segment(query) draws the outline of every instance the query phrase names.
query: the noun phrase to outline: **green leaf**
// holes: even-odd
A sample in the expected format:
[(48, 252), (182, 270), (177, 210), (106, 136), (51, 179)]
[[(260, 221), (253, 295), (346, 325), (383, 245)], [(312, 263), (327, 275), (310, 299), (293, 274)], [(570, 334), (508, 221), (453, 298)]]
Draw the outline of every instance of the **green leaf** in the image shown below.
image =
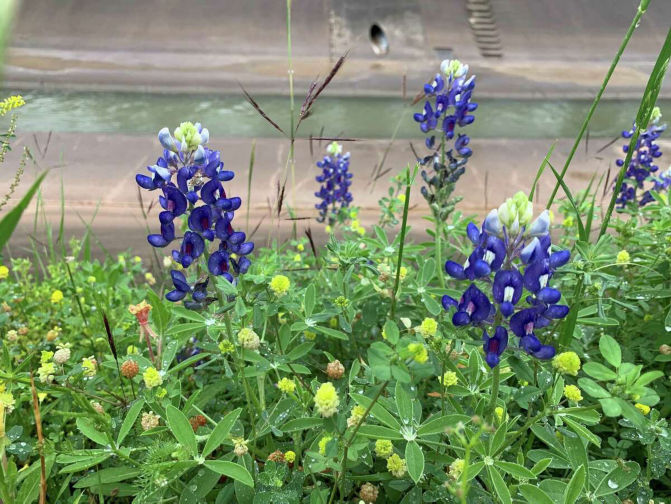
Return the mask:
[(113, 454), (111, 453), (106, 454), (88, 457), (75, 463), (67, 465), (60, 470), (59, 473), (64, 474), (78, 472), (80, 472), (93, 466), (101, 463), (109, 458)]
[(106, 468), (86, 476), (75, 483), (74, 488), (85, 488), (97, 485), (120, 482), (137, 476), (141, 473), (141, 469), (127, 466), (118, 467)]
[(491, 492), (497, 496), (499, 501), (503, 504), (512, 504), (510, 492), (501, 475), (494, 466), (487, 466), (487, 472), (492, 483), (495, 492)]
[(300, 418), (289, 420), (285, 424), (281, 426), (281, 430), (286, 433), (305, 430), (312, 429), (317, 427), (321, 427), (324, 423), (324, 419), (316, 417), (308, 417), (304, 418)]
[(359, 429), (357, 434), (372, 438), (386, 439), (393, 440), (404, 440), (403, 436), (396, 430), (387, 427), (376, 425), (362, 425)]
[(431, 296), (426, 294), (421, 298), (427, 310), (431, 315), (436, 316), (443, 311), (442, 305), (441, 305)]
[(537, 476), (539, 475), (552, 463), (553, 459), (551, 458), (544, 458), (540, 460), (532, 467), (531, 471)]
[(315, 331), (337, 339), (349, 341), (349, 339), (343, 332), (333, 329), (320, 326), (315, 326), (314, 329)]
[(589, 395), (594, 398), (600, 399), (605, 398), (609, 398), (611, 397), (610, 393), (598, 384), (593, 380), (589, 378), (579, 378), (578, 383), (579, 387)]
[(594, 362), (588, 362), (584, 364), (583, 369), (586, 374), (598, 380), (607, 381), (615, 380), (617, 378), (617, 374), (611, 369), (607, 367), (600, 363)]
[(471, 420), (469, 416), (457, 414), (449, 414), (451, 415), (437, 416), (432, 417), (423, 423), (418, 429), (417, 436), (426, 436), (435, 434), (444, 433), (448, 427), (455, 427), (459, 422), (466, 423)]
[(657, 370), (655, 371), (650, 371), (643, 374), (638, 378), (634, 384), (634, 387), (642, 387), (647, 385), (653, 381), (664, 376), (664, 372)]
[(618, 492), (627, 487), (635, 481), (640, 471), (640, 466), (635, 462), (626, 462), (622, 464), (620, 462), (616, 468), (604, 476), (600, 482), (596, 487), (595, 494), (596, 497), (600, 497)]
[(553, 500), (542, 490), (538, 487), (527, 484), (523, 484), (518, 487), (520, 492), (525, 498), (529, 504), (554, 504)]
[(408, 473), (416, 485), (424, 472), (424, 455), (421, 448), (416, 441), (411, 441), (406, 444), (405, 455)]
[(621, 406), (618, 401), (614, 398), (603, 398), (599, 400), (604, 414), (609, 417), (615, 417), (619, 416), (622, 412)]
[(495, 466), (500, 469), (514, 477), (518, 480), (529, 479), (535, 479), (536, 475), (530, 470), (522, 465), (510, 462), (502, 461), (496, 461)]
[(387, 320), (384, 325), (383, 331), (386, 338), (392, 345), (396, 345), (399, 340), (399, 330), (397, 324), (391, 320)]
[(129, 410), (120, 428), (117, 440), (117, 445), (120, 446), (125, 438), (132, 428), (141, 410), (144, 405), (144, 401), (140, 399), (133, 404)]
[(22, 214), (27, 207), (48, 172), (48, 170), (41, 173), (35, 181), (30, 187), (26, 193), (16, 206), (9, 211), (0, 221), (0, 252), (9, 240), (19, 222)]
[(615, 339), (608, 335), (605, 334), (601, 336), (599, 343), (599, 348), (601, 353), (608, 363), (617, 369), (621, 364), (621, 349), (619, 345)]
[[(400, 431), (401, 426), (397, 420), (383, 407), (379, 403), (375, 403), (371, 409), (370, 413), (381, 422), (391, 428), (397, 431)], [(359, 404), (365, 408), (367, 408), (373, 403), (372, 399), (364, 395), (355, 393), (351, 393), (350, 396)]]
[(88, 438), (96, 443), (101, 445), (106, 446), (110, 444), (110, 442), (105, 434), (101, 432), (96, 429), (93, 423), (90, 419), (82, 417), (77, 417), (76, 424), (81, 433)]
[(189, 452), (192, 457), (195, 457), (197, 453), (197, 441), (193, 429), (186, 416), (178, 409), (171, 405), (166, 408), (166, 422), (169, 428), (179, 443)]
[(409, 395), (406, 391), (401, 383), (397, 381), (395, 389), (395, 400), (397, 408), (398, 413), (402, 421), (407, 424), (411, 422), (413, 418), (413, 406), (412, 401)]
[(428, 258), (422, 267), (420, 275), (420, 285), (428, 285), (435, 273), (435, 260), (432, 258)]
[(596, 435), (584, 426), (573, 420), (564, 416), (562, 419), (578, 436), (583, 438), (587, 440), (598, 447), (602, 446), (600, 437)]
[(218, 460), (207, 460), (204, 464), (206, 467), (215, 472), (226, 476), (245, 485), (254, 488), (254, 482), (252, 476), (246, 468), (233, 462)]
[(217, 424), (208, 438), (202, 452), (202, 456), (206, 457), (213, 451), (218, 448), (228, 435), (235, 422), (238, 418), (242, 410), (240, 407), (228, 413), (218, 424)]
[(585, 483), (586, 477), (585, 467), (582, 464), (574, 473), (566, 488), (564, 495), (564, 504), (574, 504), (578, 499), (583, 489)]
[(503, 445), (505, 441), (505, 437), (507, 433), (507, 423), (505, 420), (497, 429), (494, 435), (491, 439), (489, 452), (487, 453), (490, 455), (496, 454)]
[(309, 318), (312, 314), (316, 303), (316, 289), (314, 283), (310, 283), (305, 291), (304, 300), (304, 304), (305, 316)]

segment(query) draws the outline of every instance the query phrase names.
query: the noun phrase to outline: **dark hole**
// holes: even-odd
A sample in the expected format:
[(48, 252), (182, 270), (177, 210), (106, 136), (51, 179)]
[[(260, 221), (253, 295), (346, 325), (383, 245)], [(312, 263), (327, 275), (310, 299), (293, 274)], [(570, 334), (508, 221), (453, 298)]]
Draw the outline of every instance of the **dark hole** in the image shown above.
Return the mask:
[(389, 51), (389, 44), (385, 33), (383, 29), (377, 24), (372, 24), (370, 28), (369, 33), (372, 48), (375, 54), (379, 56), (385, 56)]

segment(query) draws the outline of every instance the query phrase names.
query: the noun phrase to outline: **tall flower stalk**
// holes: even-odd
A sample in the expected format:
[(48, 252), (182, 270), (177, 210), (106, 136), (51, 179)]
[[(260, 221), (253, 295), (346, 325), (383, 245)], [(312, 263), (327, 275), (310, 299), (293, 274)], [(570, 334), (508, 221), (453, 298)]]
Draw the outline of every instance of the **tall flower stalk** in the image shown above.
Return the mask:
[[(475, 76), (468, 76), (469, 66), (455, 59), (442, 61), (439, 72), (430, 83), (425, 84), (424, 91), (426, 98), (422, 111), (414, 114), (415, 121), (419, 123), (421, 131), (426, 135), (425, 144), (430, 153), (418, 161), (424, 166), (432, 166), (431, 170), (422, 170), (421, 175), (425, 183), (420, 191), (429, 205), (435, 222), (436, 260), (438, 264), (442, 264), (442, 243), (444, 224), (460, 199), (451, 197), (458, 180), (465, 171), (465, 167), (472, 152), (469, 146), (470, 137), (459, 131), (474, 121), (476, 117), (472, 114), (477, 108), (478, 104), (470, 100), (475, 86)], [(440, 139), (437, 143), (437, 133)], [(443, 277), (439, 276), (444, 283)]]
[[(625, 171), (625, 178), (616, 201), (619, 209), (625, 209), (628, 205), (643, 206), (655, 200), (650, 190), (658, 192), (667, 190), (671, 185), (671, 169), (659, 174), (659, 166), (655, 163), (663, 155), (660, 147), (656, 142), (666, 129), (667, 124), (660, 124), (661, 114), (659, 107), (655, 107), (652, 112), (651, 123), (647, 129), (641, 132), (637, 140), (629, 163)], [(622, 137), (628, 140), (632, 138), (635, 128), (635, 123), (633, 128), (622, 132)], [(618, 159), (616, 163), (618, 167), (624, 167), (625, 159)], [(629, 150), (628, 141), (622, 148), (625, 155)], [(639, 190), (644, 192), (639, 194)]]
[(349, 172), (350, 152), (344, 153), (341, 145), (334, 141), (327, 148), (327, 155), (315, 164), (322, 170), (320, 174), (316, 176), (316, 181), (321, 184), (320, 190), (314, 194), (320, 200), (315, 206), (319, 211), (318, 222), (326, 222), (330, 227), (343, 220), (347, 216), (341, 216), (341, 211), (347, 208), (353, 200), (350, 190), (352, 174)]
[[(562, 292), (549, 286), (556, 269), (569, 262), (570, 253), (564, 250), (553, 252), (549, 230), (549, 215), (547, 209), (532, 223), (532, 204), (524, 193), (519, 192), (488, 215), (480, 229), (470, 222), (466, 234), (475, 247), (463, 265), (450, 260), (445, 263), (445, 270), (452, 278), (471, 282), (459, 300), (446, 295), (441, 299), (445, 310), (455, 309), (451, 319), (455, 327), (476, 327), (481, 330), (485, 360), (491, 369), (498, 366), (509, 343), (509, 330), (518, 338), (517, 348), (538, 359), (547, 360), (555, 356), (555, 348), (549, 344), (543, 344), (536, 334), (537, 330), (550, 325), (553, 320), (564, 318), (569, 312), (569, 306), (559, 304)], [(498, 370), (493, 375), (492, 401), (488, 410), (493, 411), (498, 391)]]
[[(167, 128), (163, 128), (157, 136), (164, 149), (163, 154), (148, 170), (153, 175), (137, 174), (136, 179), (139, 186), (150, 191), (160, 190), (159, 202), (163, 210), (159, 215), (160, 233), (147, 235), (148, 242), (155, 247), (166, 247), (176, 239), (180, 240), (179, 248), (172, 250), (172, 258), (177, 267), (170, 272), (174, 289), (166, 294), (167, 299), (174, 302), (182, 300), (189, 294), (191, 299), (185, 302), (185, 306), (196, 309), (212, 301), (207, 297), (209, 276), (222, 276), (231, 282), (235, 282), (235, 277), (246, 272), (252, 263), (246, 256), (252, 252), (255, 244), (246, 241), (245, 233), (234, 229), (232, 223), (236, 211), (241, 205), (240, 197), (228, 197), (222, 183), (234, 178), (234, 172), (225, 169), (219, 152), (205, 147), (209, 139), (209, 131), (198, 123), (184, 122), (175, 130), (173, 137)], [(192, 284), (188, 281), (184, 272), (195, 262), (200, 273), (201, 267), (199, 261), (201, 257), (207, 262), (202, 265), (209, 274)], [(181, 237), (177, 237), (175, 223), (178, 218), (184, 219), (186, 231)], [(216, 248), (210, 253), (210, 244), (217, 244)]]

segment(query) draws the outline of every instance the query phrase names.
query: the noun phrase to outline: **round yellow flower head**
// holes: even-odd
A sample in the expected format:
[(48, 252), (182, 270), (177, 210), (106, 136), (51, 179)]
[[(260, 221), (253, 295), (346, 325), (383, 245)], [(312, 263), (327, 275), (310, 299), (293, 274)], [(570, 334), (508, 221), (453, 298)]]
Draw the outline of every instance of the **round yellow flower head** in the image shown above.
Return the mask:
[[(296, 247), (299, 252), (301, 252), (305, 250), (305, 248), (303, 244), (299, 243)], [(286, 459), (286, 454), (285, 457)]]
[(82, 362), (82, 366), (84, 374), (84, 376), (88, 377), (92, 377), (96, 375), (97, 371), (97, 364), (96, 360), (93, 355), (87, 358), (83, 358)]
[(49, 383), (53, 381), (56, 370), (54, 362), (45, 362), (43, 361), (42, 365), (38, 368), (38, 372), (39, 378), (42, 383)]
[(143, 373), (143, 377), (146, 387), (149, 389), (162, 385), (163, 380), (160, 374), (157, 369), (153, 367), (148, 367)]
[(284, 457), (287, 463), (292, 463), (295, 461), (296, 457), (296, 455), (294, 451), (289, 450), (284, 453)]
[(327, 445), (333, 438), (330, 436), (325, 436), (320, 439), (320, 440), (318, 444), (318, 448), (319, 452), (322, 456), (326, 455), (326, 449)]
[(581, 367), (581, 362), (579, 356), (575, 352), (569, 351), (558, 354), (554, 357), (552, 363), (553, 367), (563, 374), (568, 374), (574, 376), (576, 376)]
[(12, 110), (16, 109), (25, 105), (25, 101), (21, 95), (13, 95), (6, 98), (0, 102), (0, 117), (5, 115)]
[(437, 322), (434, 318), (426, 317), (423, 321), (419, 327), (418, 326), (418, 331), (422, 336), (426, 337), (430, 337), (435, 336), (438, 326)]
[(650, 406), (639, 403), (636, 403), (635, 406), (643, 415), (647, 415), (651, 410)]
[(162, 387), (160, 387), (156, 392), (156, 397), (160, 399), (161, 399), (167, 395), (167, 391), (166, 388)]
[(577, 403), (583, 400), (583, 396), (582, 396), (581, 391), (577, 386), (573, 385), (566, 385), (564, 388), (564, 395), (569, 401)]
[(48, 362), (52, 359), (54, 355), (54, 351), (41, 351), (41, 363), (43, 364)]
[(423, 364), (428, 360), (428, 352), (426, 348), (423, 344), (419, 343), (411, 343), (407, 345), (407, 349), (410, 353), (413, 360), (418, 363)]
[(293, 260), (295, 262), (301, 262), (302, 259), (300, 254), (295, 254)]
[(463, 459), (457, 458), (450, 464), (449, 469), (449, 477), (455, 480), (459, 479), (463, 472), (465, 467), (465, 462)]
[(397, 198), (401, 203), (405, 203), (406, 197), (404, 193), (400, 193)]
[(224, 340), (219, 343), (218, 347), (221, 353), (223, 354), (227, 354), (231, 353), (234, 349), (234, 345), (229, 341), (228, 340)]
[(244, 327), (238, 333), (237, 338), (239, 343), (243, 348), (251, 350), (257, 350), (260, 345), (260, 339), (253, 329)]
[(154, 285), (156, 284), (156, 280), (152, 273), (150, 272), (146, 272), (144, 276), (145, 277), (145, 281), (150, 285)]
[(318, 412), (324, 417), (330, 417), (337, 412), (338, 407), (340, 403), (336, 389), (331, 382), (327, 382), (320, 385), (314, 397), (314, 401)]
[(499, 406), (495, 408), (494, 412), (498, 423), (501, 423), (507, 416), (503, 408)]
[(296, 386), (293, 380), (283, 377), (277, 384), (279, 390), (286, 394), (289, 394), (294, 392)]
[(401, 459), (399, 455), (394, 453), (387, 460), (387, 468), (390, 473), (397, 478), (402, 478), (405, 474), (407, 469), (405, 460)]
[(0, 391), (0, 408), (3, 408), (10, 412), (14, 409), (15, 400), (12, 394), (3, 390), (4, 391)]
[(366, 412), (366, 408), (360, 405), (357, 405), (352, 408), (351, 413), (347, 420), (348, 427), (352, 427), (360, 423), (364, 416)]
[(332, 226), (328, 225), (326, 225), (325, 228), (325, 232), (327, 233), (331, 233), (332, 231)]
[(87, 282), (92, 284), (96, 282), (96, 277), (94, 276), (88, 276), (87, 278)]
[(60, 290), (55, 290), (51, 295), (50, 299), (52, 303), (56, 304), (62, 301), (64, 297), (63, 292)]
[(279, 297), (285, 295), (288, 291), (290, 287), (290, 282), (289, 278), (283, 275), (275, 275), (271, 280), (269, 286), (272, 291)]
[(622, 250), (617, 254), (616, 258), (616, 262), (619, 266), (620, 265), (626, 264), (630, 262), (630, 255), (627, 250)]
[(4, 279), (8, 278), (9, 274), (9, 268), (3, 265), (0, 265), (0, 279)]
[(393, 454), (393, 444), (391, 440), (383, 439), (379, 439), (375, 441), (375, 452), (376, 456), (380, 458), (387, 459)]
[(568, 228), (572, 227), (574, 223), (574, 220), (572, 216), (570, 215), (569, 214), (562, 222), (562, 226)]
[(446, 371), (442, 377), (438, 377), (439, 382), (445, 387), (449, 387), (458, 384), (458, 378), (456, 373), (452, 371)]

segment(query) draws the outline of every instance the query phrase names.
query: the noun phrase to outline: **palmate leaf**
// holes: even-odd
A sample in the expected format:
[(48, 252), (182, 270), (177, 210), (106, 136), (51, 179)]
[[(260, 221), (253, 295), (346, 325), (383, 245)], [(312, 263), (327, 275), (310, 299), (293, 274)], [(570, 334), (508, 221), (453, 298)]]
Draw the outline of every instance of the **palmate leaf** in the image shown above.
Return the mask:
[(48, 172), (48, 170), (41, 173), (17, 205), (8, 212), (0, 221), (0, 251), (2, 250), (9, 240), (15, 230), (22, 215), (43, 181)]

